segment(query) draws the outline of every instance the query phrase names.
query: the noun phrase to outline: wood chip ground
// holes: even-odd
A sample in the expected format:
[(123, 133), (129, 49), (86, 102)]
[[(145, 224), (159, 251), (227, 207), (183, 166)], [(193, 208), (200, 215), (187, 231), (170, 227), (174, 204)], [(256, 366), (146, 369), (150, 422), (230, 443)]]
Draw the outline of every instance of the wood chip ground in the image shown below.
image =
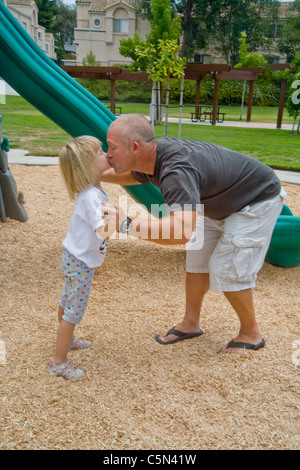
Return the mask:
[[(105, 264), (97, 269), (87, 312), (76, 334), (93, 342), (92, 349), (69, 354), (75, 364), (86, 371), (85, 379), (72, 382), (48, 375), (47, 368), (55, 346), (57, 323), (57, 306), (63, 282), (60, 264), (62, 245), (73, 206), (69, 201), (58, 167), (43, 167), (10, 165), (19, 190), (24, 192), (29, 220), (25, 224), (10, 219), (0, 226), (1, 254), (1, 316), (0, 337), (3, 361), (0, 365), (0, 449), (63, 449), (131, 450), (262, 449), (300, 449), (299, 401), (300, 334), (299, 321), (300, 299), (300, 267), (282, 268), (265, 263), (259, 275), (254, 295), (258, 322), (267, 344), (263, 350), (238, 355), (217, 355), (218, 349), (236, 335), (238, 327), (237, 318), (222, 294), (210, 292), (204, 302), (201, 326), (205, 333), (202, 337), (168, 346), (160, 346), (153, 337), (172, 326), (182, 318), (185, 306), (185, 250), (181, 247), (166, 247), (134, 240), (109, 240)], [(283, 184), (289, 196), (287, 204), (296, 216), (300, 216), (300, 186)], [(118, 186), (104, 185), (112, 202), (128, 194)]]

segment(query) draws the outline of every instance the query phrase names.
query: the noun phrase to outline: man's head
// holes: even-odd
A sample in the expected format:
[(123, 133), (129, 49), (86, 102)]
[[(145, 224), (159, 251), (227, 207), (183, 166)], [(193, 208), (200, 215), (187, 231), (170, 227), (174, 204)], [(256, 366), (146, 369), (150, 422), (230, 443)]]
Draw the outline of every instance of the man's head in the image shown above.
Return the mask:
[(149, 122), (144, 116), (137, 114), (128, 114), (130, 115), (123, 116), (112, 122), (108, 130), (107, 137), (108, 148), (107, 155), (110, 165), (114, 169), (116, 173), (122, 173), (126, 171), (140, 170), (140, 165), (144, 156), (149, 148), (156, 144), (156, 139), (153, 128)]

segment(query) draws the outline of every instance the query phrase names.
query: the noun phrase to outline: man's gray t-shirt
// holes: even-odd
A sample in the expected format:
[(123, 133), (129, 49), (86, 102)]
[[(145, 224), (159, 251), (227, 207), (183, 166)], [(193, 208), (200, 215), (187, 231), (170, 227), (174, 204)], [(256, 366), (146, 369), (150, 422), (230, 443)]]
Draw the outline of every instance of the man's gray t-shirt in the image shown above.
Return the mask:
[(144, 183), (152, 183), (159, 188), (168, 206), (175, 206), (182, 209), (197, 210), (200, 204), (204, 204), (204, 215), (217, 220), (221, 220), (233, 213), (237, 212), (245, 206), (274, 197), (280, 193), (281, 185), (274, 171), (267, 166), (251, 157), (214, 144), (202, 142), (164, 137), (158, 140), (157, 149), (157, 156), (154, 175), (149, 175), (137, 172), (132, 172), (137, 181)]

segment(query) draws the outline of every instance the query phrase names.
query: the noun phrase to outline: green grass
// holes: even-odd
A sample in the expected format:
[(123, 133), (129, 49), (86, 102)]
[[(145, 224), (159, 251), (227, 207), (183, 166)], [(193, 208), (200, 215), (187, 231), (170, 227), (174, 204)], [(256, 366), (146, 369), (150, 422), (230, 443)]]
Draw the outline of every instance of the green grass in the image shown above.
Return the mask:
[[(275, 168), (294, 170), (300, 171), (300, 137), (288, 131), (282, 130), (254, 129), (228, 127), (224, 128), (212, 126), (194, 126), (188, 124), (183, 124), (181, 132), (181, 137), (185, 139), (191, 139), (214, 143), (254, 157), (266, 164)], [(168, 137), (178, 137), (178, 124), (168, 124)], [(156, 127), (156, 133), (157, 137), (163, 136), (163, 125)], [(195, 127), (197, 128), (195, 133)]]
[[(300, 171), (300, 136), (285, 130), (274, 129), (274, 130), (202, 125), (182, 124), (181, 133), (181, 138), (206, 141), (221, 145), (252, 156), (272, 167)], [(6, 96), (6, 104), (0, 105), (0, 110), (2, 117), (2, 136), (8, 137), (11, 148), (18, 148), (27, 149), (31, 155), (45, 155), (56, 156), (63, 145), (71, 139), (69, 135), (19, 96)], [(276, 123), (277, 117), (277, 108), (263, 108), (253, 107), (252, 122), (271, 122)], [(122, 113), (130, 113), (134, 112), (149, 115), (149, 104), (126, 103), (122, 105)], [(240, 107), (226, 107), (226, 119), (239, 120)], [(178, 137), (178, 124), (168, 123), (168, 137)], [(157, 137), (163, 136), (165, 126), (161, 124), (154, 127)], [(178, 108), (171, 108), (169, 115), (178, 117)], [(186, 107), (184, 116), (189, 118), (191, 109)], [(293, 122), (290, 118), (283, 122)], [(246, 115), (246, 108), (243, 113)]]
[(22, 98), (18, 96), (6, 96), (6, 104), (0, 105), (0, 110), (2, 117), (2, 135), (8, 138), (11, 148), (20, 148), (28, 150), (33, 155), (41, 155), (56, 156), (63, 145), (70, 140), (70, 136), (52, 121), (41, 113)]
[[(277, 121), (278, 107), (263, 107), (253, 106), (251, 114), (251, 122), (272, 123), (276, 123)], [(137, 112), (142, 114), (149, 115), (150, 105), (143, 103), (126, 103), (122, 105), (122, 112), (127, 114), (133, 112)], [(226, 113), (226, 121), (240, 121), (241, 107), (239, 106), (221, 106), (221, 112)], [(185, 105), (183, 107), (182, 117), (190, 119), (190, 113), (194, 111), (193, 104)], [(171, 104), (169, 110), (169, 117), (179, 117), (179, 105)], [(282, 124), (293, 124), (293, 118), (289, 117), (285, 108), (284, 110)], [(247, 114), (247, 106), (244, 106), (242, 114), (242, 122), (246, 122)]]

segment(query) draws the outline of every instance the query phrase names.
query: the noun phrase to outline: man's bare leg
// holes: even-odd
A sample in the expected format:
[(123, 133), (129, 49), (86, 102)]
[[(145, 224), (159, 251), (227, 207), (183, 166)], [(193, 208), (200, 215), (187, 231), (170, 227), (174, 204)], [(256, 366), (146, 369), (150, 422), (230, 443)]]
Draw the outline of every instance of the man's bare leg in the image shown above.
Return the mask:
[[(182, 321), (175, 326), (175, 329), (181, 331), (188, 333), (201, 331), (199, 323), (200, 313), (204, 297), (209, 288), (209, 273), (186, 273), (186, 312)], [(167, 335), (167, 331), (159, 337), (162, 342), (168, 342), (176, 338), (176, 336), (171, 334)]]
[[(252, 289), (247, 289), (242, 291), (232, 292), (224, 292), (225, 296), (232, 306), (237, 314), (239, 318), (240, 322), (240, 330), (238, 335), (234, 339), (235, 342), (244, 342), (257, 345), (262, 341), (262, 337), (259, 331), (256, 320), (255, 316), (252, 293)], [(221, 348), (220, 353), (239, 353), (244, 352), (244, 349), (236, 348), (226, 348), (227, 344)]]

